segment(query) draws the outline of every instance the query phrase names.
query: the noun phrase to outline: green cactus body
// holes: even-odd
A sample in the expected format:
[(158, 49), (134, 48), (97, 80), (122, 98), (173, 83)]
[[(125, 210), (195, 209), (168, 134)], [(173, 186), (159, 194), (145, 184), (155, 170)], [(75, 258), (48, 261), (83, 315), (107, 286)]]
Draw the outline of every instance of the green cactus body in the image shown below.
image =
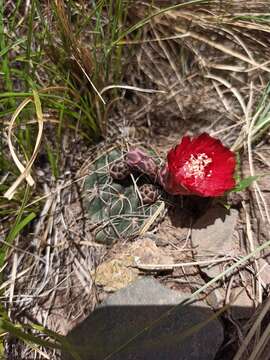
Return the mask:
[(85, 179), (83, 203), (88, 218), (95, 226), (95, 240), (100, 243), (111, 244), (117, 240), (125, 239), (136, 235), (144, 223), (150, 216), (154, 214), (160, 204), (160, 200), (150, 205), (142, 205), (131, 177), (123, 182), (119, 182), (111, 178), (109, 171), (109, 167), (113, 162), (121, 160), (123, 156), (120, 150), (113, 149), (97, 159), (92, 166), (90, 175)]

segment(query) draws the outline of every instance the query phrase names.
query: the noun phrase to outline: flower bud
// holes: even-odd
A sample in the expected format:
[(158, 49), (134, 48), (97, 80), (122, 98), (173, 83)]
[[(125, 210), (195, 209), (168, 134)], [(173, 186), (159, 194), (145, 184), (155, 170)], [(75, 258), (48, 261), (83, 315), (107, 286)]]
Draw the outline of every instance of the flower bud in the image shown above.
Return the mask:
[(127, 153), (125, 157), (125, 160), (128, 165), (131, 169), (136, 170), (142, 173), (147, 175), (154, 181), (156, 181), (158, 173), (158, 167), (153, 158), (146, 154), (141, 150), (137, 148), (135, 148)]

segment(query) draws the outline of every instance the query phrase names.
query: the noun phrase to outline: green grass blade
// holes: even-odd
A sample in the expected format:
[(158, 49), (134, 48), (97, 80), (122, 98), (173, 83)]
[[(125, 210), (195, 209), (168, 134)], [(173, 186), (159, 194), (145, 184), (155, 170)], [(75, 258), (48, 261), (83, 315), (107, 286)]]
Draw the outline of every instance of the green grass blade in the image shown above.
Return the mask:
[[(9, 246), (14, 240), (19, 233), (29, 222), (33, 220), (33, 216), (32, 214), (29, 218), (27, 215), (26, 219), (21, 220), (24, 212), (25, 207), (27, 203), (29, 196), (29, 186), (27, 185), (23, 198), (22, 203), (15, 221), (14, 225), (9, 232), (6, 238), (6, 244), (3, 245), (0, 249), (0, 268), (3, 267), (5, 260), (7, 251), (9, 247)], [(1, 279), (3, 274), (0, 273), (0, 283), (2, 279)]]
[(23, 43), (27, 40), (23, 39), (20, 39), (18, 40), (14, 43), (9, 45), (4, 48), (1, 49), (0, 53), (0, 57), (4, 56), (5, 55), (12, 49), (16, 47), (22, 43)]
[(11, 231), (8, 237), (9, 241), (13, 241), (16, 237), (22, 230), (22, 229), (30, 223), (36, 216), (36, 214), (32, 212), (29, 214), (24, 218), (17, 224), (16, 225)]
[(29, 214), (18, 223), (16, 223), (14, 227), (11, 230), (7, 237), (6, 241), (8, 244), (4, 244), (1, 248), (0, 255), (0, 269), (4, 264), (4, 263), (6, 255), (6, 252), (10, 246), (7, 245), (12, 243), (16, 237), (23, 229), (25, 227), (36, 217), (36, 214), (32, 212)]

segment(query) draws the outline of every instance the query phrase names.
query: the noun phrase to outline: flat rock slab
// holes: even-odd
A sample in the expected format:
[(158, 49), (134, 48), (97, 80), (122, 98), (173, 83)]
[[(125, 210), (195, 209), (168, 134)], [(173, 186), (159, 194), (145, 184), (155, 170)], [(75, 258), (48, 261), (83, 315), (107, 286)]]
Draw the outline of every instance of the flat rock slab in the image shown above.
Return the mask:
[[(234, 210), (235, 209), (228, 210), (221, 206), (215, 206), (215, 207), (208, 209), (206, 213), (195, 222), (192, 232), (192, 243), (194, 247), (194, 256), (197, 261), (203, 260), (219, 256), (236, 256), (239, 252), (239, 245), (237, 240), (234, 236), (234, 232), (238, 218), (238, 211)], [(206, 273), (210, 277), (215, 277), (222, 271), (219, 265), (208, 267), (201, 267), (201, 270)]]
[[(84, 321), (68, 335), (68, 340), (77, 351), (83, 360), (143, 360), (147, 359), (152, 360), (213, 360), (223, 341), (223, 328), (219, 320), (213, 319), (207, 322), (213, 314), (209, 307), (200, 302), (189, 305), (172, 306), (180, 303), (184, 298), (181, 294), (164, 287), (156, 280), (148, 278), (143, 278), (110, 296)], [(63, 359), (68, 360), (72, 359), (71, 355), (64, 354)]]

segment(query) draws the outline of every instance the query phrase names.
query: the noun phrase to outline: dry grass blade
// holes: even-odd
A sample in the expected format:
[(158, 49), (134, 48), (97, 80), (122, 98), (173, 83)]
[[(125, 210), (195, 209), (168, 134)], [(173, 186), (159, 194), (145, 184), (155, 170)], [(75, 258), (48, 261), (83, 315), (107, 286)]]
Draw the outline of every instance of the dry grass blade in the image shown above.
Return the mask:
[(11, 315), (11, 311), (13, 302), (13, 298), (15, 286), (15, 284), (17, 276), (18, 258), (18, 256), (16, 252), (13, 257), (12, 269), (11, 274), (10, 284), (9, 291), (9, 306), (8, 314), (9, 316)]
[[(252, 152), (252, 139), (254, 127), (257, 121), (257, 118), (260, 110), (258, 110), (254, 117), (253, 117), (251, 121), (250, 120), (249, 111), (246, 117), (247, 125), (247, 138), (248, 156), (249, 160), (250, 172), (251, 176), (255, 176), (255, 172), (254, 168)], [(255, 194), (257, 203), (261, 213), (262, 219), (265, 220), (265, 215), (269, 225), (270, 223), (270, 216), (267, 203), (266, 202), (265, 198), (261, 191), (257, 181), (254, 181)], [(264, 212), (263, 212), (260, 200), (262, 201), (264, 209)], [(251, 91), (252, 93), (252, 89), (251, 87)], [(252, 94), (251, 97), (252, 99)]]
[[(12, 282), (12, 279), (10, 279), (2, 283), (0, 287), (0, 291), (11, 286)], [(19, 278), (24, 276), (27, 272), (31, 270), (31, 268), (28, 268), (24, 270), (19, 273), (16, 274), (16, 279), (20, 279)], [(3, 271), (1, 268), (0, 270)]]
[(212, 259), (200, 261), (192, 262), (187, 262), (172, 264), (145, 264), (138, 262), (136, 262), (136, 267), (141, 270), (149, 271), (172, 270), (175, 268), (188, 267), (192, 266), (207, 265), (218, 264), (230, 261), (235, 259), (231, 257), (223, 257), (225, 258), (216, 259)]
[(226, 80), (214, 75), (210, 74), (204, 76), (207, 78), (209, 78), (216, 81), (220, 83), (229, 89), (234, 95), (237, 99), (239, 103), (240, 104), (244, 114), (246, 113), (247, 109), (247, 107), (243, 98), (237, 89), (231, 86), (231, 84)]
[(267, 326), (259, 340), (258, 344), (255, 346), (252, 352), (252, 353), (248, 359), (249, 360), (261, 360), (262, 358), (261, 356), (264, 351), (266, 346), (269, 344), (270, 332), (270, 324), (267, 325), (269, 326)]
[(74, 57), (74, 59), (80, 68), (83, 73), (84, 74), (98, 96), (105, 106), (106, 103), (102, 96), (101, 92), (98, 91), (98, 90), (92, 81), (90, 77), (86, 71), (80, 63), (79, 60)]
[(162, 202), (161, 203), (157, 209), (152, 216), (149, 217), (143, 225), (139, 231), (138, 234), (140, 236), (144, 235), (150, 228), (155, 222), (158, 217), (164, 212), (165, 208), (165, 204), (166, 203)]
[[(8, 144), (10, 152), (11, 155), (16, 165), (22, 174), (23, 173), (25, 172), (25, 168), (18, 158), (16, 154), (11, 140), (12, 138), (12, 131), (15, 125), (16, 125), (15, 122), (17, 118), (21, 112), (32, 100), (33, 99), (29, 98), (23, 101), (16, 110), (13, 115), (9, 123), (8, 130)], [(34, 185), (34, 181), (30, 174), (26, 174), (25, 178), (29, 185), (32, 186)]]
[[(189, 30), (188, 33), (189, 36), (194, 39), (202, 42), (210, 46), (211, 47), (216, 49), (234, 58), (241, 60), (246, 63), (252, 65), (253, 67), (260, 68), (269, 73), (270, 72), (270, 68), (258, 63), (246, 56), (236, 51), (222, 45), (216, 42), (214, 42), (210, 40), (206, 37)], [(175, 29), (180, 32), (184, 34), (187, 33), (187, 30), (179, 26), (176, 26)]]
[[(33, 91), (33, 95), (34, 99), (30, 98), (31, 99), (27, 99), (23, 102), (24, 106), (23, 107), (19, 107), (20, 111), (15, 114), (16, 116), (12, 118), (10, 125), (11, 132), (12, 128), (15, 121), (20, 112), (29, 102), (34, 101), (35, 107), (36, 107), (36, 111), (38, 126), (38, 132), (34, 149), (33, 153), (29, 161), (19, 177), (16, 180), (5, 193), (4, 196), (5, 197), (10, 200), (14, 195), (15, 192), (17, 188), (21, 183), (28, 176), (32, 166), (38, 153), (38, 150), (41, 142), (43, 130), (43, 117), (40, 100), (38, 94), (34, 89)], [(32, 186), (35, 183), (31, 183)], [(14, 153), (15, 155), (15, 151), (13, 151)], [(13, 150), (13, 145), (12, 148)]]
[(254, 336), (257, 330), (267, 313), (269, 312), (270, 308), (270, 297), (269, 297), (264, 305), (257, 318), (244, 340), (233, 359), (234, 360), (241, 360), (242, 356), (244, 353), (253, 336)]
[(136, 91), (146, 93), (165, 93), (167, 92), (163, 90), (147, 89), (141, 88), (133, 86), (125, 85), (109, 85), (102, 89), (100, 92), (101, 95), (105, 92), (111, 89), (115, 89), (116, 88), (120, 89), (124, 89)]

